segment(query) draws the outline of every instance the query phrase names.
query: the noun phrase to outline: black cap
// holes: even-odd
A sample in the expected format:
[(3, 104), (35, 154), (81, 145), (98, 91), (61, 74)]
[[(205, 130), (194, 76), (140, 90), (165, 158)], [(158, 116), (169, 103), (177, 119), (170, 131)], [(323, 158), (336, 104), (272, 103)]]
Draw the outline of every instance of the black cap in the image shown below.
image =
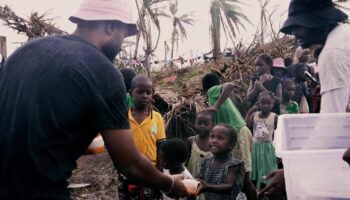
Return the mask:
[(332, 0), (292, 0), (289, 7), (288, 17), (280, 31), (286, 34), (290, 34), (293, 26), (300, 26), (308, 28), (316, 28), (332, 24), (338, 23), (347, 19), (349, 17), (345, 13), (338, 9), (334, 7)]

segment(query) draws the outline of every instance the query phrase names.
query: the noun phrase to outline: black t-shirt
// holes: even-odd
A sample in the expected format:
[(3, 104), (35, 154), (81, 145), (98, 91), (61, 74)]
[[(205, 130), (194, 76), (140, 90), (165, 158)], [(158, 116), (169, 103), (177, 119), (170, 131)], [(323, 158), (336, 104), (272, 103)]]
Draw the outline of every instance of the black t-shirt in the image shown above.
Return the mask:
[(130, 129), (127, 112), (126, 99), (126, 91), (121, 73), (111, 63), (98, 49), (86, 41), (74, 36), (55, 36), (43, 38), (29, 42), (20, 48), (10, 56), (3, 67), (0, 78), (0, 198), (19, 199), (69, 199), (66, 179), (70, 177), (72, 170), (76, 168), (76, 161), (83, 153), (100, 130), (107, 129)]

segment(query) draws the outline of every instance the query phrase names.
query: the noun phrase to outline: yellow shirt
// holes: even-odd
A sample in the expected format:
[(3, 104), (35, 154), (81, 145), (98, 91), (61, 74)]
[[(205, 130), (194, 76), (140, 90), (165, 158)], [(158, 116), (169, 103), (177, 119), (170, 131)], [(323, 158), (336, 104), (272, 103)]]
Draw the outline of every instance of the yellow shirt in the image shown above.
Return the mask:
[(157, 142), (163, 142), (166, 138), (164, 124), (162, 117), (159, 112), (153, 111), (147, 116), (144, 121), (140, 124), (134, 119), (130, 107), (129, 112), (129, 119), (132, 133), (137, 147), (139, 151), (149, 159), (150, 159), (153, 165), (156, 165), (157, 161)]

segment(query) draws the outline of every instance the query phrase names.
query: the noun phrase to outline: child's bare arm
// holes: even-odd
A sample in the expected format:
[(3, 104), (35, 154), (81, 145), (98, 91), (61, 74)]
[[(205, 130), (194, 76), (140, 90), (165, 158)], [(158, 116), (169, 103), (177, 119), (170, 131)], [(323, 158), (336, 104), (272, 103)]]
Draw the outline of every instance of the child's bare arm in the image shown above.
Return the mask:
[(276, 94), (275, 98), (277, 102), (278, 103), (282, 103), (282, 99), (283, 101), (282, 96), (282, 85), (283, 84), (279, 83), (276, 89), (275, 94)]
[(228, 192), (233, 189), (235, 183), (237, 178), (237, 174), (239, 173), (240, 169), (240, 167), (239, 166), (230, 167), (227, 173), (226, 183), (218, 185), (207, 184), (207, 183), (202, 180), (198, 179), (198, 180), (201, 183), (198, 190), (198, 194), (202, 193), (203, 192)]
[(243, 188), (243, 192), (246, 194), (247, 200), (255, 200), (259, 199), (257, 197), (257, 193), (256, 189), (253, 184), (251, 180), (250, 181), (249, 172), (246, 172), (245, 174), (245, 178)]
[(194, 141), (195, 136), (191, 136), (187, 138), (186, 142), (188, 146), (189, 154), (187, 161), (185, 162), (185, 166), (188, 166), (189, 159), (191, 158), (191, 154), (192, 144)]
[(245, 118), (246, 124), (247, 122), (247, 127), (251, 129), (253, 127), (254, 119), (253, 120), (254, 114), (257, 110), (258, 112), (258, 106), (257, 104), (253, 106), (248, 112)]
[(278, 119), (279, 115), (276, 114), (275, 117), (274, 121), (275, 119), (275, 130), (277, 127)]
[(230, 96), (233, 90), (234, 86), (234, 84), (230, 82), (226, 83), (221, 85), (221, 94), (218, 100), (214, 106), (213, 107), (216, 111), (220, 108), (221, 104)]
[(254, 84), (251, 80), (250, 82), (247, 94), (247, 99), (248, 101), (252, 101), (259, 93), (259, 90), (254, 87)]

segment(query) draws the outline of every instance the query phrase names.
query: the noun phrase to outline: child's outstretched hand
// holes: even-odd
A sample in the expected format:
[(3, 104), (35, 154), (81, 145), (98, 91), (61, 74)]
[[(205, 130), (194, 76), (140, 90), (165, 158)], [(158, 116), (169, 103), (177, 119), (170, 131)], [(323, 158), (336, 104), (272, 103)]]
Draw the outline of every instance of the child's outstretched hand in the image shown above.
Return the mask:
[(200, 182), (200, 184), (197, 190), (197, 195), (201, 194), (203, 192), (207, 189), (207, 183), (204, 181), (200, 179), (198, 179), (196, 180)]

